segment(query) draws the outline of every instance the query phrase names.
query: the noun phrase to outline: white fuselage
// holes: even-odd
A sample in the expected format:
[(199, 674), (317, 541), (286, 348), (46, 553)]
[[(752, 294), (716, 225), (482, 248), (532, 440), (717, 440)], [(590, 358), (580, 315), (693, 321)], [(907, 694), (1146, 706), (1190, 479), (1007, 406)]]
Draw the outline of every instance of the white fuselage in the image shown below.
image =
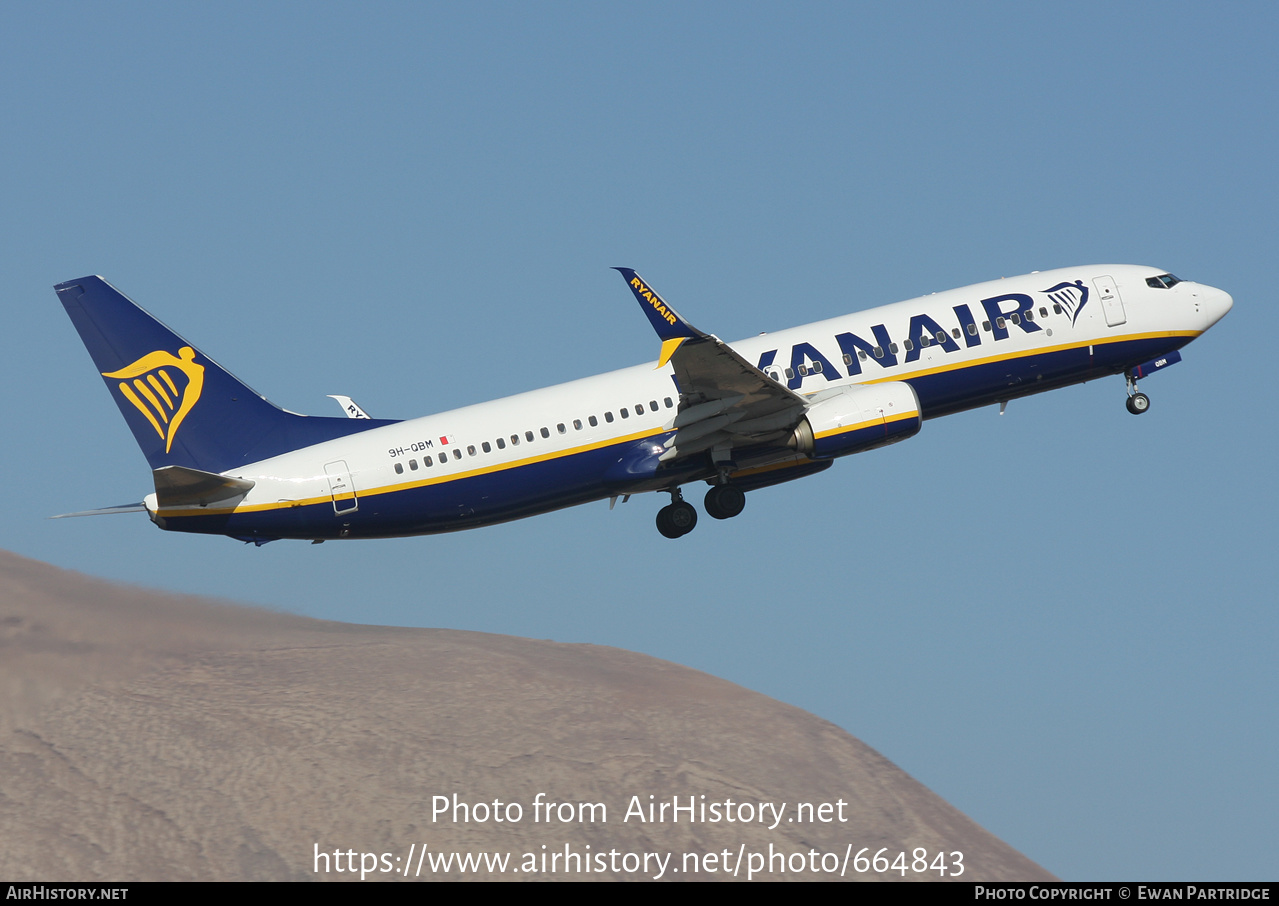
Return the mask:
[[(296, 450), (223, 473), (255, 482), (251, 491), (232, 509), (218, 514), (230, 521), (218, 532), (298, 537), (354, 537), (446, 531), (500, 521), (627, 492), (600, 479), (613, 453), (626, 445), (670, 436), (681, 402), (672, 367), (649, 363), (447, 412), (412, 419)], [(1183, 346), (1222, 317), (1233, 303), (1225, 292), (1199, 284), (1149, 285), (1164, 272), (1149, 267), (1106, 265), (1046, 271), (938, 293), (732, 343), (730, 347), (777, 382), (806, 397), (850, 385), (902, 380), (914, 387), (924, 418), (942, 415), (1123, 371)], [(166, 527), (203, 530), (187, 523), (206, 520), (214, 510), (156, 510), (153, 497), (147, 505)], [(757, 455), (782, 460), (795, 453), (777, 448)]]

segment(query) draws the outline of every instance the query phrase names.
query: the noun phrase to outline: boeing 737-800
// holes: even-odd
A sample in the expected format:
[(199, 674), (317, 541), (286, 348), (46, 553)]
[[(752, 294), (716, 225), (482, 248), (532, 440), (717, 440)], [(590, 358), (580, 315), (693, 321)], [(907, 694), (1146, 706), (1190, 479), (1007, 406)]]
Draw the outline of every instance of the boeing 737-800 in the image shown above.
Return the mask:
[(1179, 350), (1225, 315), (1233, 305), (1229, 294), (1147, 266), (1105, 265), (1039, 272), (948, 291), (728, 344), (691, 326), (631, 268), (617, 268), (662, 342), (658, 361), (440, 414), (403, 421), (371, 418), (348, 397), (335, 396), (346, 417), (306, 417), (277, 408), (97, 276), (68, 281), (55, 289), (153, 470), (154, 490), (142, 502), (92, 513), (143, 511), (162, 529), (224, 535), (259, 544), (278, 539), (372, 538), (448, 532), (507, 521), (578, 504), (654, 491), (671, 495), (656, 517), (661, 534), (674, 539), (694, 529), (698, 511), (682, 498), (683, 485), (706, 481), (705, 511), (719, 520), (741, 513), (747, 492), (822, 472), (837, 458), (903, 440), (918, 432), (924, 420), (1114, 374), (1126, 376), (1128, 411), (1143, 414), (1150, 399), (1136, 388), (1139, 379), (1180, 360)]

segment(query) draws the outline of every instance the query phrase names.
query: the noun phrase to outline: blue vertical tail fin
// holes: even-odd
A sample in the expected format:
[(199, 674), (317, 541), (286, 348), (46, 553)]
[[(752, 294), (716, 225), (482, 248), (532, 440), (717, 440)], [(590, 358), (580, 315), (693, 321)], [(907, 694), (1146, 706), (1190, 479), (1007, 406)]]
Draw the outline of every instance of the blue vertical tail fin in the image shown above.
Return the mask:
[(335, 438), (394, 423), (390, 420), (308, 417), (284, 411), (241, 382), (198, 349), (96, 275), (59, 284), (54, 288), (152, 469), (176, 465), (216, 473)]

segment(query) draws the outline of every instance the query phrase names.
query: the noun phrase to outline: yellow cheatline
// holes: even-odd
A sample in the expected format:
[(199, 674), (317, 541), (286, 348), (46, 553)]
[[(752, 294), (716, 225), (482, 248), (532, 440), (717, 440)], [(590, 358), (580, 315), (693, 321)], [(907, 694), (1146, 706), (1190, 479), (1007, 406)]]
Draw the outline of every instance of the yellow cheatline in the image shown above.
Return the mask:
[[(442, 483), (520, 467), (552, 459), (589, 451), (611, 445), (663, 434), (664, 430), (639, 433), (567, 450), (432, 478), (360, 491), (359, 496), (363, 498)], [(1177, 332), (1158, 332), (1126, 335), (1102, 341), (1080, 342), (1016, 352), (923, 369), (904, 375), (891, 375), (863, 382), (867, 384), (894, 381), (1050, 352), (1142, 339), (1176, 337), (1195, 338), (1201, 331)], [(210, 508), (179, 510), (162, 510), (165, 516), (193, 516), (262, 511), (323, 503), (333, 500), (331, 495), (306, 499), (262, 504), (238, 508)], [(149, 418), (162, 438), (164, 433), (157, 422), (147, 413), (144, 404), (129, 393), (127, 385), (121, 384), (121, 390)], [(782, 463), (733, 473), (737, 475), (747, 475), (805, 464)], [(919, 416), (917, 409), (884, 419), (889, 422)], [(857, 429), (873, 421), (816, 435), (822, 437)], [(686, 337), (663, 342), (663, 349), (672, 344), (671, 353)], [(118, 372), (104, 376), (122, 376)], [(190, 349), (184, 346), (183, 353)]]
[(1030, 356), (1081, 348), (1088, 346), (1100, 346), (1135, 340), (1158, 338), (1185, 337), (1192, 339), (1200, 335), (1202, 331), (1166, 331), (1124, 335), (1103, 340), (1083, 341), (1011, 352), (978, 359), (944, 364), (936, 367), (889, 375), (862, 382), (868, 384), (903, 380), (1004, 361)]
[[(415, 481), (355, 491), (337, 499), (341, 500), (356, 497), (360, 499), (480, 476), (486, 474), (514, 469), (538, 463), (659, 435), (666, 433), (665, 428), (652, 431), (638, 432), (630, 435), (505, 463), (500, 463), (456, 473), (439, 475)], [(234, 512), (242, 513), (267, 511), (330, 502), (333, 498), (331, 494), (299, 500), (280, 501), (238, 507), (167, 509), (162, 509), (161, 513), (166, 516), (186, 516), (223, 515)]]

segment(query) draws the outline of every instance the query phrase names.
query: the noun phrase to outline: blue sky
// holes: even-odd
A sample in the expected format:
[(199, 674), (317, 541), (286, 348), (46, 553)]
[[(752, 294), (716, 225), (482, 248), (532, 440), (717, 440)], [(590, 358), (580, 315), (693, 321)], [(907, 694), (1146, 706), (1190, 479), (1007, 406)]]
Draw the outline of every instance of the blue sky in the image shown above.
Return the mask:
[[(3, 454), (14, 486), (0, 547), (99, 576), (347, 621), (455, 628), (619, 646), (693, 666), (810, 710), (853, 732), (1003, 839), (1067, 879), (1274, 879), (1279, 875), (1275, 551), (1276, 390), (1273, 370), (1279, 72), (1271, 47), (1279, 16), (1274, 4), (557, 4), (27, 4), (10, 5), (0, 37), (0, 271), (5, 299), (0, 371), (10, 404)], [(337, 415), (326, 393), (348, 393), (376, 417), (412, 417), (650, 360), (657, 344), (611, 265), (633, 265), (696, 325), (729, 340), (1008, 274), (1103, 261), (1154, 265), (1233, 293), (1235, 311), (1185, 351), (1185, 362), (1143, 383), (1153, 406), (1140, 420), (1125, 412), (1120, 377), (931, 422), (910, 442), (841, 461), (823, 475), (752, 495), (745, 514), (670, 543), (655, 532), (651, 495), (609, 511), (605, 502), (460, 535), (317, 546), (283, 541), (258, 549), (215, 538), (163, 534), (141, 517), (47, 521), (48, 514), (136, 500), (149, 488), (148, 469), (50, 288), (58, 281), (98, 272), (283, 407)]]

